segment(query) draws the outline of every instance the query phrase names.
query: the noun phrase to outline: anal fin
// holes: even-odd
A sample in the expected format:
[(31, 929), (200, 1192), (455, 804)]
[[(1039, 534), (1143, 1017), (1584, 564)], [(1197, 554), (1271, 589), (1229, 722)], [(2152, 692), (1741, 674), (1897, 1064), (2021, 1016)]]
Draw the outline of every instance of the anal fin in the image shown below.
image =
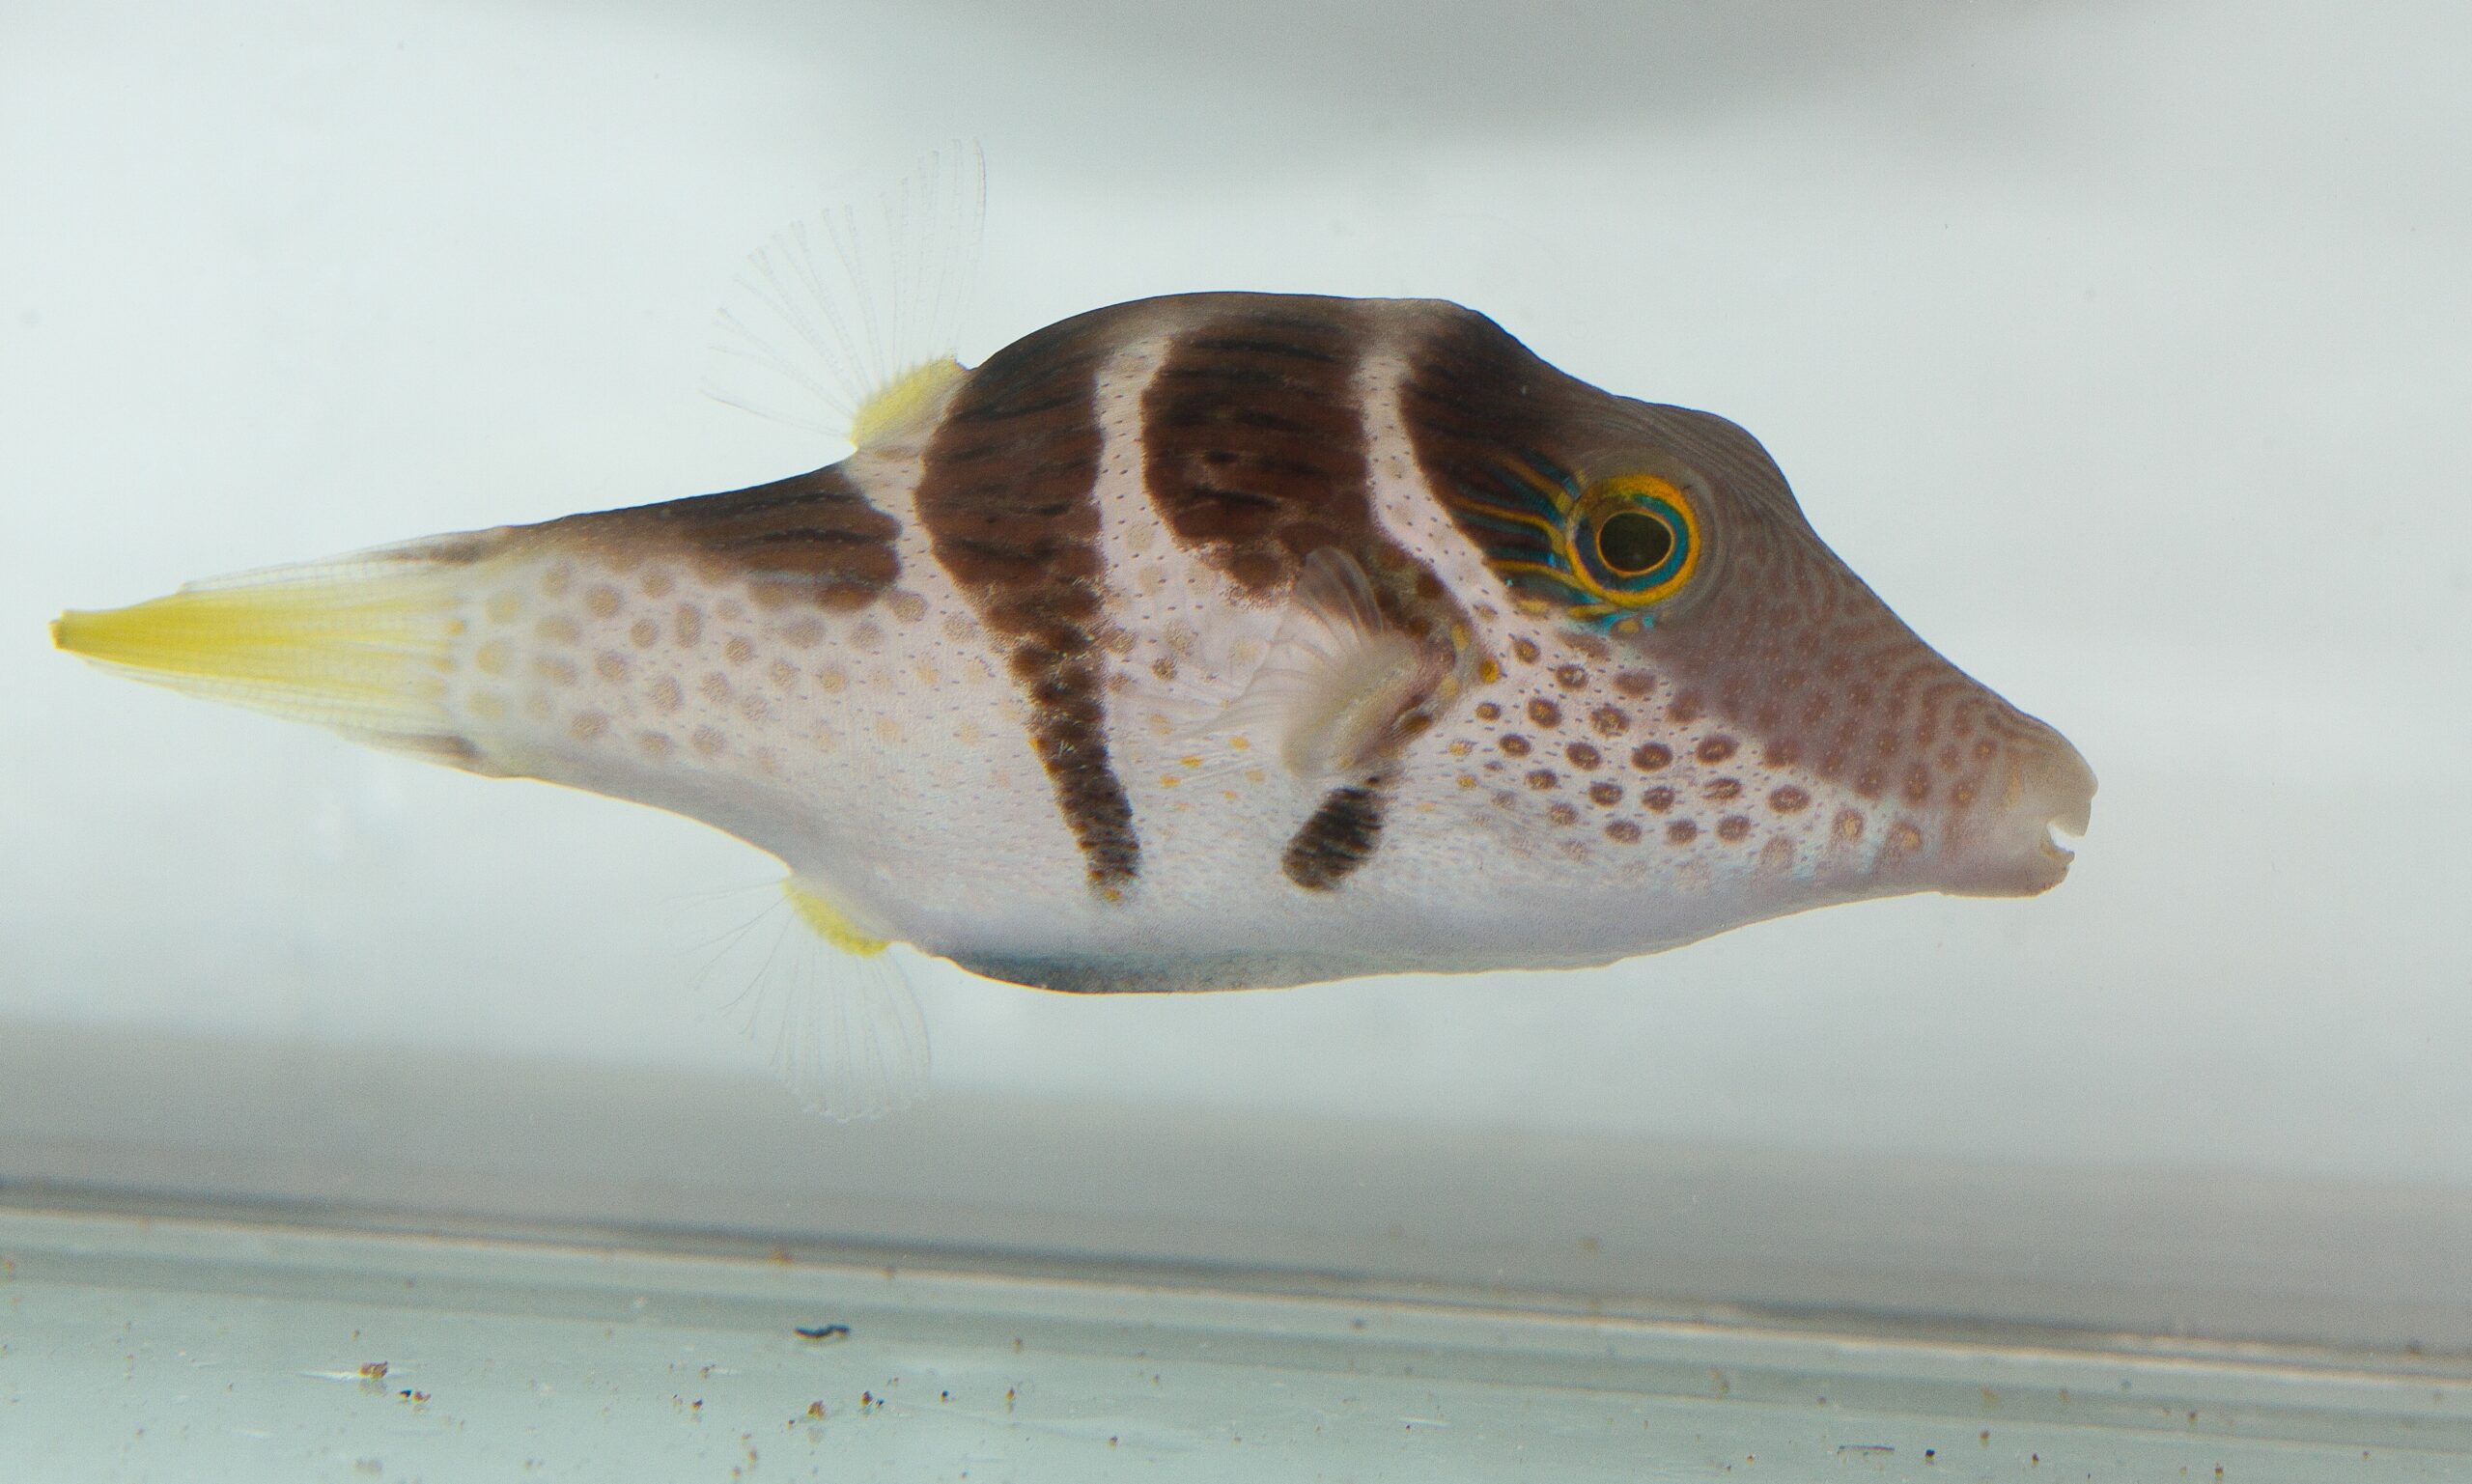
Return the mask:
[(738, 987), (728, 1008), (732, 1022), (766, 1053), (772, 1070), (803, 1108), (837, 1121), (873, 1120), (913, 1104), (923, 1096), (931, 1065), (930, 1035), (896, 945), (862, 929), (816, 887), (794, 875), (780, 884), (789, 918), (769, 934), (757, 934), (753, 923), (734, 936), (706, 974)]

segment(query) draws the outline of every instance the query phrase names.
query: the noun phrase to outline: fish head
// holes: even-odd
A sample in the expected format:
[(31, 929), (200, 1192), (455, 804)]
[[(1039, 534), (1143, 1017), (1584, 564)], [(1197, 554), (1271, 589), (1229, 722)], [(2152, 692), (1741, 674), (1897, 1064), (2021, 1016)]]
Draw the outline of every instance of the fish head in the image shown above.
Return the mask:
[(1714, 414), (1595, 394), (1550, 437), (1551, 455), (1525, 448), (1456, 490), (1452, 512), (1480, 546), (1532, 637), (1510, 636), (1504, 726), (1530, 722), (1520, 752), (1546, 746), (1537, 725), (1587, 736), (1585, 772), (1559, 781), (1531, 772), (1531, 787), (1580, 784), (1589, 796), (1632, 812), (1604, 825), (1629, 886), (1663, 912), (1677, 882), (1696, 882), (1700, 907), (1684, 919), (1683, 938), (1829, 903), (1930, 890), (1985, 897), (2037, 895), (2064, 880), (2073, 855), (2052, 834), (2086, 830), (2096, 779), (2061, 734), (1960, 671), (1907, 627), (1814, 532), (1777, 464), (1750, 433)]

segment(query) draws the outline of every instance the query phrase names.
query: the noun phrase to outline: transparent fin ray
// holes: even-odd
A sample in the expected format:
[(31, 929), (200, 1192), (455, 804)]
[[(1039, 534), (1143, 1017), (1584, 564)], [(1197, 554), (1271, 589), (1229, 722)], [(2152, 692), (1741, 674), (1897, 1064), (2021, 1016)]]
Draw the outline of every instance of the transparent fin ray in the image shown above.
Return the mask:
[(917, 1102), (925, 1093), (932, 1061), (928, 1029), (904, 964), (905, 951), (859, 934), (810, 890), (793, 879), (770, 893), (767, 907), (723, 933), (698, 982), (719, 999), (722, 1015), (765, 1055), (774, 1074), (805, 1110), (843, 1122), (881, 1118)]
[(782, 229), (747, 260), (716, 320), (707, 393), (722, 402), (790, 425), (863, 445), (905, 432), (960, 371), (954, 357), (974, 287), (984, 216), (984, 158), (974, 142), (940, 145), (891, 184)]

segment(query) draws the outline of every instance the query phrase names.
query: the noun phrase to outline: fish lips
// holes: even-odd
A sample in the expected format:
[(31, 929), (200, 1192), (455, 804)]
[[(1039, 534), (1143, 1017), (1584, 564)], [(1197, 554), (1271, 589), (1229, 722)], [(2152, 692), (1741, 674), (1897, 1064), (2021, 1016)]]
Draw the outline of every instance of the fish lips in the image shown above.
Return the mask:
[(2065, 880), (2075, 855), (2057, 836), (2083, 837), (2089, 826), (2097, 779), (2081, 754), (2055, 731), (2040, 727), (2041, 736), (2032, 747), (2016, 749), (2006, 763), (2003, 785), (1990, 810), (1952, 825), (1931, 883), (1944, 892), (1961, 896), (2019, 897), (2042, 894)]

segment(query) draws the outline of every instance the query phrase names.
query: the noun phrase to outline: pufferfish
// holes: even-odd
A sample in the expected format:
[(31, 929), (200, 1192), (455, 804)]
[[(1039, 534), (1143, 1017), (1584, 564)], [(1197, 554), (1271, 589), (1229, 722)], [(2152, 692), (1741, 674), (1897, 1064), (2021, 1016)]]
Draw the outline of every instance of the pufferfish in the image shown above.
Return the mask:
[(2069, 742), (1941, 658), (1819, 540), (1761, 443), (1722, 416), (1607, 393), (1559, 371), (1484, 315), (1451, 302), (1204, 292), (1115, 304), (1031, 332), (971, 367), (932, 359), (861, 408), (846, 460), (756, 488), (433, 539), (198, 585), (131, 608), (64, 615), (58, 645), (143, 679), (295, 717), (477, 773), (546, 779), (692, 816), (780, 857), (805, 919), (853, 953), (902, 942), (989, 978), (1066, 993), (1238, 990), (1398, 972), (1594, 966), (1821, 905), (1922, 891), (2031, 896), (2061, 882), (2071, 858), (2051, 833), (2085, 829), (2095, 778)]

